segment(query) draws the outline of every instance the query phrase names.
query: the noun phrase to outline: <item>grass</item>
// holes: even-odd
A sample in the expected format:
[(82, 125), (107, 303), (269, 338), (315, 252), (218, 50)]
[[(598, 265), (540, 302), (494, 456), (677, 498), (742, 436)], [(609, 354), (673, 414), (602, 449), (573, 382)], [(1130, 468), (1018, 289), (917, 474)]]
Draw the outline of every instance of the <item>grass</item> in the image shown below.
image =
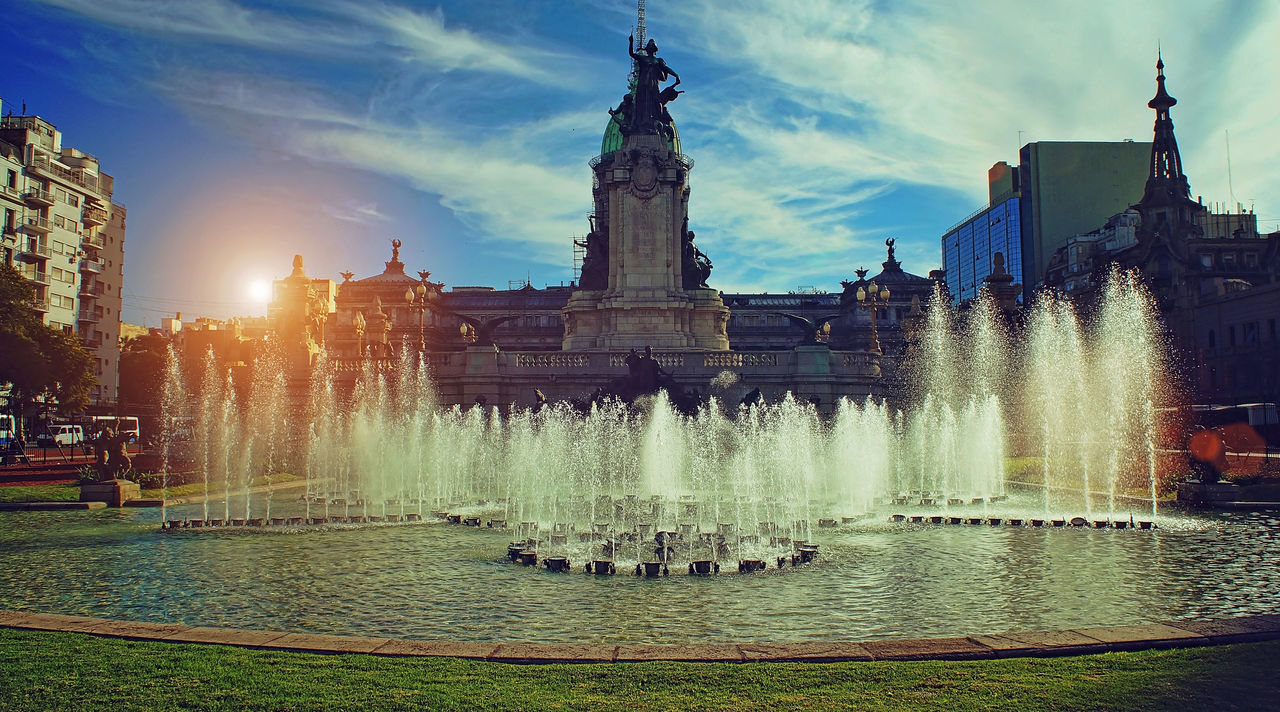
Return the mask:
[(519, 666), (454, 659), (298, 654), (202, 645), (123, 641), (80, 634), (0, 630), (0, 710), (310, 710), (415, 709), (448, 710), (736, 710), (1055, 710), (1271, 710), (1280, 696), (1280, 641), (1183, 650), (1118, 653), (1070, 658), (945, 662), (804, 664), (697, 664), (667, 663)]
[(80, 489), (78, 485), (15, 485), (13, 486), (0, 486), (0, 502), (28, 502), (79, 501)]

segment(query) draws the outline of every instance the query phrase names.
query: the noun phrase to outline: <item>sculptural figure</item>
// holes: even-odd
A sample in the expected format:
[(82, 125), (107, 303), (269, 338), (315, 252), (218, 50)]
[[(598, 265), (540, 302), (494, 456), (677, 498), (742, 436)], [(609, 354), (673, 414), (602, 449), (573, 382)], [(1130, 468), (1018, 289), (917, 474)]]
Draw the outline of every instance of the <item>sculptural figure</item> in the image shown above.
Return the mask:
[(707, 282), (713, 265), (710, 260), (694, 243), (695, 232), (688, 230), (688, 219), (686, 216), (681, 230), (682, 236), (682, 287), (687, 290), (692, 289), (704, 289), (709, 288)]
[[(656, 43), (650, 38), (642, 53), (634, 51), (634, 36), (630, 36), (627, 51), (634, 61), (636, 70), (636, 84), (630, 113), (625, 111), (626, 98), (618, 109), (624, 116), (622, 127), (625, 134), (663, 134), (663, 128), (660, 124), (664, 119), (669, 120), (669, 114), (665, 115), (665, 104), (682, 93), (674, 88), (681, 82), (678, 74), (656, 55), (657, 49)], [(660, 83), (674, 77), (675, 83), (661, 90)]]
[(608, 237), (601, 234), (595, 227), (594, 220), (591, 220), (591, 229), (584, 241), (580, 242), (575, 240), (575, 244), (586, 249), (586, 253), (583, 260), (579, 282), (579, 287), (583, 289), (600, 290), (608, 287), (609, 256)]

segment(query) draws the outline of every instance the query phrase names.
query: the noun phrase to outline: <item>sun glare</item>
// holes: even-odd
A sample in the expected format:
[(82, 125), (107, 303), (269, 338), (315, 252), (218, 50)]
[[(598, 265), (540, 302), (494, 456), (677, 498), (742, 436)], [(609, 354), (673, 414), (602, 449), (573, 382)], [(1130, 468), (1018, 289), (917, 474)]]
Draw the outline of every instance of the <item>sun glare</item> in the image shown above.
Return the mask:
[(271, 297), (271, 283), (264, 280), (255, 280), (248, 285), (248, 296), (253, 302), (260, 303), (265, 303), (270, 301)]

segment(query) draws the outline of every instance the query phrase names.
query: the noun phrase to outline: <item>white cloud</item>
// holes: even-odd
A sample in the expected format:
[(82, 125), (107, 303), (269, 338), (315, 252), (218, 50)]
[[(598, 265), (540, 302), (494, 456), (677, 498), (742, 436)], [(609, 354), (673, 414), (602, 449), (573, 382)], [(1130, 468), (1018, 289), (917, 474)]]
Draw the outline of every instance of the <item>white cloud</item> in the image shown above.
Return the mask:
[(376, 203), (363, 203), (351, 201), (347, 201), (340, 204), (325, 203), (322, 208), (326, 214), (335, 219), (345, 222), (360, 224), (387, 223), (391, 221), (390, 217), (380, 211)]
[[(1149, 139), (1156, 40), (1164, 41), (1180, 141), (1193, 187), (1211, 200), (1228, 200), (1221, 132), (1231, 130), (1235, 193), (1242, 203), (1257, 197), (1259, 214), (1280, 223), (1280, 146), (1273, 140), (1280, 99), (1270, 79), (1280, 73), (1271, 39), (1280, 33), (1280, 4), (1223, 8), (1193, 0), (1027, 4), (1016, 0), (952, 3), (811, 0), (800, 2), (686, 0), (652, 9), (650, 30), (690, 91), (671, 107), (696, 166), (692, 178), (691, 225), (717, 266), (713, 284), (724, 289), (779, 289), (846, 278), (859, 263), (873, 267), (883, 259), (883, 237), (893, 234), (907, 269), (922, 273), (938, 263), (938, 233), (964, 213), (941, 216), (928, 204), (898, 218), (880, 206), (947, 193), (977, 205), (986, 199), (985, 171), (997, 160), (1015, 161), (1020, 141)], [(619, 98), (623, 84), (577, 46), (466, 25), (440, 10), (425, 11), (391, 3), (326, 0), (291, 16), (246, 8), (228, 0), (176, 4), (157, 0), (53, 0), (54, 4), (128, 29), (297, 55), (362, 63), (367, 82), (328, 87), (323, 70), (289, 72), (277, 67), (252, 75), (228, 62), (194, 69), (165, 65), (152, 82), (186, 111), (283, 151), (400, 178), (435, 196), (481, 236), (487, 246), (563, 267), (570, 234), (581, 234), (590, 204), (590, 177), (583, 164), (597, 149), (606, 104)], [(594, 10), (616, 24), (619, 6)]]

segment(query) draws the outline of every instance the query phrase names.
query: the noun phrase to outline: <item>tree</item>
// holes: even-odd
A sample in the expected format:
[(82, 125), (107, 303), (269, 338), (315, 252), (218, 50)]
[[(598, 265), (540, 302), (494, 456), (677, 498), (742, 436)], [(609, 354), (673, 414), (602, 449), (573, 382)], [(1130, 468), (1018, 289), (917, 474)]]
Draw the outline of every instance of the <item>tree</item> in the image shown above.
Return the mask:
[[(94, 372), (94, 358), (81, 344), (77, 337), (46, 326), (32, 305), (36, 292), (19, 271), (8, 265), (0, 266), (0, 354), (0, 382), (10, 383), (10, 405), (18, 416), (28, 414), (36, 399), (42, 397), (48, 402), (54, 403), (59, 414), (69, 414), (82, 410), (88, 402), (90, 391), (97, 382)], [(22, 436), (21, 416), (18, 435)]]
[(139, 406), (157, 406), (162, 400), (164, 383), (167, 376), (169, 342), (165, 337), (153, 334), (146, 334), (128, 340), (123, 347), (119, 364), (120, 382), (119, 394), (121, 402), (135, 409)]

